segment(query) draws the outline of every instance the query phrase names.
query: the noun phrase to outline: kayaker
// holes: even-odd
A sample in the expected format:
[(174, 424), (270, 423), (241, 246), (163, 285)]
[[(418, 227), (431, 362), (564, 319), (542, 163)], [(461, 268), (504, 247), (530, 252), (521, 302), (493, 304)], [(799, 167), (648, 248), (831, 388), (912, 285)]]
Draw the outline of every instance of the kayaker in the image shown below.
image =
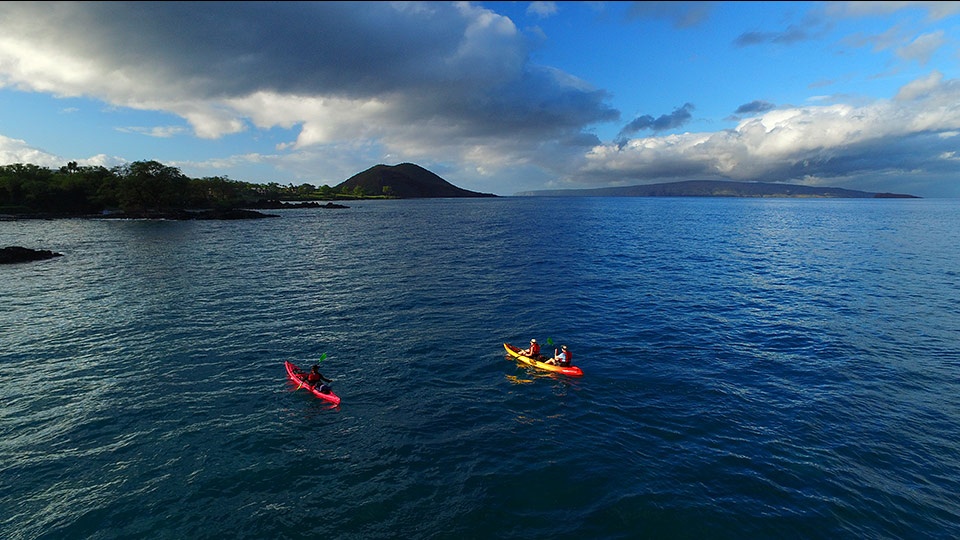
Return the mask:
[(555, 354), (554, 358), (550, 359), (546, 363), (563, 367), (567, 367), (571, 365), (572, 357), (572, 353), (570, 353), (566, 345), (561, 345), (560, 351), (558, 355), (558, 349), (555, 349)]
[(325, 378), (319, 371), (319, 364), (314, 364), (311, 369), (311, 370), (307, 375), (307, 382), (315, 387), (320, 382), (319, 390), (323, 393), (330, 393), (330, 387), (326, 383), (332, 382), (332, 380)]
[(529, 348), (521, 351), (521, 355), (536, 359), (540, 358), (540, 346), (535, 339), (531, 339)]

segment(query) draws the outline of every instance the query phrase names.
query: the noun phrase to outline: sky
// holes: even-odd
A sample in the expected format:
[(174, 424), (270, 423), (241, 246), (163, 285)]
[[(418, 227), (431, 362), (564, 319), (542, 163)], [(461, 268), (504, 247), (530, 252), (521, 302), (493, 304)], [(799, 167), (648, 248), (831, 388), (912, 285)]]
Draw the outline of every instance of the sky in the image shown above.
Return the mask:
[(950, 198), (960, 195), (960, 2), (44, 2), (0, 2), (0, 165), (24, 163), (59, 169), (69, 162), (110, 168), (136, 161), (156, 160), (193, 178), (220, 177), (251, 183), (335, 185), (377, 164), (415, 163), (468, 190), (505, 196), (531, 190), (611, 187), (691, 180), (763, 181)]

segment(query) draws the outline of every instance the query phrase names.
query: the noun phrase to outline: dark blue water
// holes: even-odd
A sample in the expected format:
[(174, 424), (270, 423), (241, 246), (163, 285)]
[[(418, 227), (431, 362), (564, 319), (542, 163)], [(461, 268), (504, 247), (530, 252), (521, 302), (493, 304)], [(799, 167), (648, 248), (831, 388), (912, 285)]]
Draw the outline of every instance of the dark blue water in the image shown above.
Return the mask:
[[(0, 537), (8, 539), (67, 538), (371, 538), (955, 538), (960, 520), (960, 203), (952, 200), (836, 200), (501, 198), (357, 202), (345, 210), (288, 210), (271, 220), (172, 222), (84, 220), (0, 222), (0, 243), (63, 252), (49, 261), (0, 267)], [(524, 345), (532, 338), (568, 344), (585, 376), (577, 379), (530, 371), (505, 358), (502, 342)], [(339, 409), (287, 385), (283, 360), (307, 366), (327, 352), (320, 367), (344, 402)]]

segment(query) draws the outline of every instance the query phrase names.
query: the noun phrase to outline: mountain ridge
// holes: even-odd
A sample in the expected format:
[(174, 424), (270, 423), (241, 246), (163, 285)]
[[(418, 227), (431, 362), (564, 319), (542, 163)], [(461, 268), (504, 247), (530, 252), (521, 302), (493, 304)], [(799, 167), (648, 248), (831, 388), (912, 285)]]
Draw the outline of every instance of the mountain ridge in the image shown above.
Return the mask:
[(675, 182), (617, 187), (577, 189), (541, 190), (517, 192), (514, 196), (592, 196), (615, 197), (738, 197), (801, 198), (921, 198), (913, 195), (861, 191), (842, 188), (805, 186), (801, 185), (758, 182), (746, 182), (715, 180), (690, 180)]

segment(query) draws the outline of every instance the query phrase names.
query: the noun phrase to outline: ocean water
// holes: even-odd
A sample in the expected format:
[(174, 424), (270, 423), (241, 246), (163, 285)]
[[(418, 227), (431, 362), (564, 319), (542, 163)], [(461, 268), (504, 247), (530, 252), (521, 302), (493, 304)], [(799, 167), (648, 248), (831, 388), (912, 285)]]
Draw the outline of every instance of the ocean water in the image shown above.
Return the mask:
[[(215, 222), (76, 220), (0, 222), (0, 243), (61, 252), (64, 257), (0, 268), (0, 538), (11, 539), (579, 538), (728, 539), (953, 539), (960, 534), (960, 207), (955, 200), (563, 198), (498, 198), (352, 202), (346, 210), (308, 209), (274, 211), (278, 219)], [(576, 379), (533, 371), (504, 356), (503, 342), (525, 345), (531, 338), (569, 346), (585, 375)], [(327, 353), (320, 367), (344, 402), (336, 409), (285, 380), (284, 359), (306, 367)]]

